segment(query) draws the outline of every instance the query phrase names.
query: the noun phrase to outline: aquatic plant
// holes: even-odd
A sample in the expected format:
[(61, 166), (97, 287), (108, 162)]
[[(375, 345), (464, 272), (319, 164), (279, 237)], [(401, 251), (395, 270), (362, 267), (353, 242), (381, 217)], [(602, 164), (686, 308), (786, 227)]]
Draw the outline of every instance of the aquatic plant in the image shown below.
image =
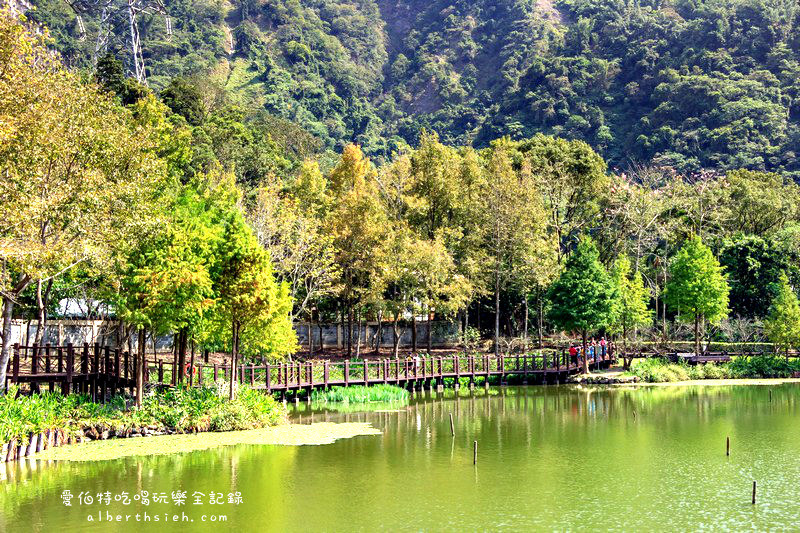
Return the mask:
[(374, 402), (404, 402), (408, 400), (409, 396), (409, 391), (395, 385), (381, 384), (369, 387), (363, 386), (337, 387), (333, 387), (327, 390), (316, 390), (312, 392), (312, 401), (317, 402), (367, 403)]

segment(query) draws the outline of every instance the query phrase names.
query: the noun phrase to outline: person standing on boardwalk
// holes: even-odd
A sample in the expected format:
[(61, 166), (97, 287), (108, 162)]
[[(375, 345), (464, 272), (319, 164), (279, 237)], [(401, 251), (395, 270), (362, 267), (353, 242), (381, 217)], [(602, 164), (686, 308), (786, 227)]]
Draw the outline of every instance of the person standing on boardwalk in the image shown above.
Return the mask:
[(600, 341), (600, 345), (601, 353), (602, 358), (605, 359), (607, 354), (607, 343), (605, 337), (602, 337)]
[(573, 343), (571, 343), (569, 349), (570, 361), (571, 363), (574, 359), (576, 366), (578, 362), (577, 354), (578, 356), (578, 351), (576, 347)]

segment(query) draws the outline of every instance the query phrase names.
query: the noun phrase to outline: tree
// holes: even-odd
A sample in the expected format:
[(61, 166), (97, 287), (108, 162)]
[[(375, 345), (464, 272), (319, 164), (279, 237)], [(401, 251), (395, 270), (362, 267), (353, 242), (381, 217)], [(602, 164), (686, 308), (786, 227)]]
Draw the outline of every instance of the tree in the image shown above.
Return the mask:
[(703, 244), (699, 236), (693, 236), (685, 243), (671, 263), (670, 268), (671, 279), (667, 282), (665, 297), (667, 304), (678, 311), (680, 320), (694, 321), (695, 345), (695, 353), (700, 355), (700, 323), (706, 320), (713, 324), (726, 317), (729, 311), (728, 306), (729, 289), (726, 275), (709, 248)]
[(544, 212), (533, 175), (527, 162), (517, 171), (512, 164), (512, 145), (508, 139), (501, 139), (492, 144), (486, 154), (486, 169), (487, 177), (483, 196), (487, 218), (486, 251), (491, 271), (495, 307), (494, 352), (499, 356), (500, 344), (500, 292), (509, 284), (524, 278), (526, 283), (540, 277), (533, 265), (538, 263), (545, 265), (553, 248), (548, 236)]
[(348, 145), (344, 150), (340, 161), (331, 173), (330, 180), (334, 207), (326, 217), (325, 228), (332, 237), (335, 251), (335, 261), (339, 266), (339, 292), (347, 314), (348, 326), (347, 345), (348, 355), (352, 353), (352, 324), (355, 313), (360, 324), (361, 312), (367, 304), (379, 300), (383, 290), (383, 281), (380, 248), (386, 245), (389, 227), (385, 209), (380, 200), (370, 162), (356, 145)]
[(572, 254), (566, 260), (564, 270), (551, 287), (549, 293), (551, 304), (549, 318), (559, 327), (568, 331), (581, 331), (583, 347), (583, 372), (588, 373), (587, 351), (588, 347), (588, 333), (610, 324), (613, 319), (615, 292), (614, 284), (606, 271), (599, 261), (599, 255), (596, 247), (589, 237), (583, 237)]
[(765, 332), (770, 341), (774, 343), (777, 351), (784, 350), (788, 358), (788, 351), (791, 347), (800, 345), (800, 304), (796, 295), (790, 284), (787, 275), (783, 273), (780, 277), (778, 291), (770, 306), (769, 313), (764, 323)]
[(170, 108), (172, 112), (182, 116), (186, 119), (187, 123), (193, 126), (197, 126), (201, 124), (205, 117), (206, 111), (201, 92), (184, 78), (176, 77), (171, 80), (167, 87), (162, 90), (160, 94), (161, 100)]
[(547, 220), (551, 230), (555, 233), (559, 262), (563, 259), (564, 252), (570, 248), (576, 236), (589, 226), (599, 209), (600, 200), (608, 189), (609, 179), (606, 173), (606, 163), (589, 145), (581, 141), (571, 141), (539, 134), (518, 144), (518, 150), (528, 161), (533, 175), (537, 181), (537, 186), (543, 197), (543, 206), (548, 212)]
[[(623, 346), (622, 353), (627, 356), (627, 345), (628, 333), (634, 328), (646, 326), (652, 323), (652, 311), (648, 307), (650, 295), (644, 283), (641, 273), (637, 271), (631, 273), (631, 264), (626, 256), (622, 256), (617, 259), (611, 273), (612, 281), (615, 287), (615, 296), (612, 316), (611, 329), (622, 334)], [(624, 366), (626, 370), (630, 367), (631, 357), (625, 357)]]
[(730, 289), (730, 305), (732, 313), (741, 317), (753, 318), (766, 316), (770, 305), (777, 293), (780, 277), (795, 261), (796, 255), (781, 249), (772, 239), (754, 235), (738, 235), (723, 241), (720, 256), (720, 262), (728, 274)]
[(150, 127), (137, 127), (130, 113), (92, 84), (83, 84), (77, 76), (66, 71), (37, 37), (30, 34), (16, 21), (0, 12), (0, 182), (0, 288), (3, 304), (2, 349), (0, 353), (0, 387), (4, 389), (11, 336), (10, 329), (14, 305), (22, 291), (33, 282), (45, 284), (90, 259), (96, 265), (107, 264), (113, 248), (134, 238), (141, 226), (150, 222), (155, 199), (166, 178), (166, 166), (155, 154), (156, 145)]
[[(251, 228), (246, 224), (244, 215), (235, 201), (229, 207), (222, 221), (223, 228), (219, 247), (215, 250), (216, 260), (211, 272), (217, 301), (215, 316), (221, 338), (228, 337), (231, 347), (231, 372), (230, 399), (234, 398), (237, 367), (243, 339), (249, 351), (263, 354), (274, 358), (293, 353), (297, 347), (297, 339), (290, 320), (292, 304), (288, 283), (277, 283), (268, 254), (259, 244)], [(227, 176), (217, 185), (228, 191), (238, 201), (239, 194), (231, 176)]]

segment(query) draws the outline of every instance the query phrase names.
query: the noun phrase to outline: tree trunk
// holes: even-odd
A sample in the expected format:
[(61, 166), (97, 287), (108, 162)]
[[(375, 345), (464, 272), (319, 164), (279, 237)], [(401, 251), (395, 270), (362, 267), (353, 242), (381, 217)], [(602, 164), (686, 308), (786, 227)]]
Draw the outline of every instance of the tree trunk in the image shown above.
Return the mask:
[(235, 397), (235, 383), (237, 379), (236, 376), (238, 360), (239, 330), (240, 326), (236, 320), (232, 320), (232, 344), (230, 382), (229, 400), (233, 401)]
[(695, 355), (700, 355), (700, 346), (699, 323), (699, 313), (695, 313), (694, 327), (695, 339)]
[(541, 349), (543, 348), (543, 301), (541, 293), (541, 289), (537, 289), (537, 295), (538, 315), (537, 319), (538, 323), (537, 326), (538, 332), (538, 348)]
[(313, 357), (313, 323), (312, 325), (313, 317), (313, 311), (309, 311), (309, 318), (307, 324), (307, 333), (308, 337), (307, 341), (308, 349), (308, 354), (309, 358)]
[(377, 326), (375, 348), (375, 354), (380, 356), (380, 351), (382, 343), (382, 325), (383, 311), (379, 310), (377, 317)]
[(348, 357), (352, 355), (352, 342), (353, 338), (352, 331), (353, 313), (352, 306), (349, 306), (347, 313), (347, 353)]
[(45, 332), (47, 321), (47, 309), (52, 288), (53, 282), (51, 278), (47, 283), (46, 288), (43, 295), (42, 288), (42, 284), (41, 280), (37, 280), (36, 289), (36, 296), (38, 313), (38, 317), (35, 337), (34, 342), (41, 347)]
[(583, 364), (582, 373), (588, 374), (589, 370), (588, 365), (588, 335), (587, 330), (583, 329), (582, 332), (582, 348)]
[(427, 333), (426, 331), (427, 340), (426, 338), (428, 356), (430, 356), (432, 351), (432, 316), (430, 308), (427, 308)]
[(3, 310), (2, 315), (2, 346), (0, 349), (0, 393), (5, 393), (7, 384), (6, 382), (8, 363), (10, 357), (11, 333), (13, 310), (15, 299), (30, 283), (30, 276), (23, 275), (11, 291), (2, 295)]
[(629, 370), (631, 365), (631, 359), (629, 356), (627, 348), (627, 327), (623, 324), (623, 370)]
[(495, 320), (494, 343), (494, 352), (496, 357), (499, 357), (500, 349), (499, 343), (500, 329), (500, 275), (498, 270), (495, 277)]
[(396, 312), (394, 316), (393, 325), (393, 356), (395, 359), (399, 357), (399, 343), (400, 339), (399, 334), (399, 317), (400, 313)]
[(7, 371), (10, 354), (12, 317), (13, 311), (14, 301), (6, 295), (2, 296), (3, 308), (3, 313), (2, 318), (3, 322), (2, 329), (2, 349), (0, 353), (0, 392), (5, 393), (7, 385)]
[(412, 311), (412, 353), (416, 355), (417, 349), (417, 334), (416, 319), (416, 315), (414, 311)]
[(523, 345), (523, 352), (525, 355), (528, 351), (528, 318), (529, 312), (528, 299), (526, 294), (524, 297), (524, 314)]
[(177, 385), (183, 382), (185, 376), (186, 356), (187, 348), (188, 332), (186, 328), (182, 328), (179, 332), (178, 340), (177, 381)]
[(361, 309), (359, 308), (356, 313), (357, 318), (356, 325), (357, 323), (356, 342), (356, 358), (360, 358), (360, 352), (362, 336), (362, 318)]
[(144, 328), (140, 327), (138, 331), (137, 345), (137, 354), (138, 362), (136, 376), (136, 406), (140, 409), (142, 405), (144, 382), (146, 371), (146, 332)]
[(193, 378), (194, 374), (195, 358), (195, 342), (193, 339), (191, 342), (191, 352), (189, 370), (189, 382), (190, 386), (193, 386), (194, 379)]

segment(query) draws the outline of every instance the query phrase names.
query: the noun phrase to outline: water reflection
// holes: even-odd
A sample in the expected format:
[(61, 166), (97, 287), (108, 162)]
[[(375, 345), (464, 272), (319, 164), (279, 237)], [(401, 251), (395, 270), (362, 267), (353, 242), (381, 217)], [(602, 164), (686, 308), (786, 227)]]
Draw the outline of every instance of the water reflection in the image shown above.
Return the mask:
[[(692, 530), (697, 529), (796, 529), (800, 524), (800, 509), (795, 502), (800, 474), (797, 384), (777, 386), (659, 387), (632, 389), (557, 387), (516, 387), (420, 393), (407, 405), (387, 405), (377, 412), (331, 411), (301, 404), (293, 415), (298, 422), (369, 422), (382, 431), (381, 436), (363, 436), (320, 447), (240, 446), (169, 456), (144, 457), (92, 463), (57, 463), (29, 460), (0, 467), (0, 532), (57, 527), (65, 531), (97, 530), (85, 521), (86, 508), (62, 506), (61, 492), (138, 491), (241, 492), (245, 503), (200, 509), (228, 513), (226, 528), (257, 527), (259, 531), (353, 530), (558, 529)], [(759, 504), (753, 509), (749, 492), (753, 478), (759, 480)], [(472, 444), (479, 441), (478, 466), (472, 465)], [(161, 524), (160, 530), (187, 530), (185, 525)], [(732, 456), (724, 456), (725, 437), (731, 437)], [(193, 524), (192, 530), (212, 530), (220, 526)], [(135, 525), (117, 525), (118, 531), (138, 531)], [(112, 502), (111, 512), (133, 510)], [(449, 414), (454, 416), (455, 436), (451, 436)], [(167, 504), (154, 509), (175, 509)]]

